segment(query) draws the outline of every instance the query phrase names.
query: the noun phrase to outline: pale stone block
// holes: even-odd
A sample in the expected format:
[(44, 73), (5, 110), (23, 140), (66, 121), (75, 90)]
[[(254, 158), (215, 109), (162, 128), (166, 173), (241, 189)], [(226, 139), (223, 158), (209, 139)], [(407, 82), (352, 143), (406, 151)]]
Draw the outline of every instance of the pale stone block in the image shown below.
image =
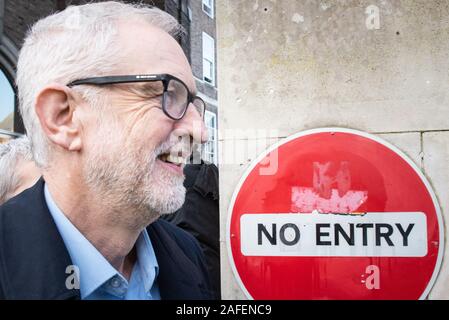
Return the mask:
[(219, 167), (220, 173), (219, 185), (220, 195), (220, 240), (225, 241), (225, 234), (228, 216), (228, 212), (232, 196), (240, 180), (245, 172), (254, 160), (272, 145), (281, 139), (264, 139), (262, 140), (245, 140), (223, 141), (219, 141), (219, 145), (220, 159), (224, 159), (228, 155), (229, 162), (224, 162), (220, 161)]
[(413, 133), (409, 133), (387, 134), (378, 134), (379, 137), (394, 145), (396, 147), (401, 151), (405, 153), (418, 167), (418, 168), (422, 168), (422, 161), (421, 156), (422, 158), (421, 141), (421, 132), (415, 132)]
[[(424, 167), (425, 172), (433, 187), (438, 199), (442, 210), (443, 218), (445, 221), (445, 226), (446, 240), (449, 233), (449, 146), (449, 132), (432, 132), (432, 133), (423, 133)], [(436, 282), (432, 290), (429, 295), (429, 299), (449, 299), (449, 249), (446, 241), (442, 268), (441, 269)]]
[(232, 270), (228, 255), (226, 244), (224, 241), (220, 241), (221, 251), (221, 283), (222, 299), (228, 299), (247, 300), (246, 296), (240, 288)]
[[(228, 212), (232, 196), (238, 184), (244, 173), (255, 159), (267, 149), (280, 139), (262, 139), (260, 140), (241, 140), (219, 141), (219, 150), (220, 154), (219, 158), (223, 160), (219, 165), (220, 175), (219, 183), (220, 193), (220, 220), (221, 272), (222, 299), (246, 299), (236, 280), (230, 264), (226, 242), (226, 234), (228, 219)], [(224, 161), (226, 156), (228, 161)]]
[[(268, 0), (250, 1), (231, 1), (217, 0), (217, 27), (219, 102), (220, 100), (219, 121), (221, 147), (226, 150), (220, 169), (220, 190), (221, 240), (224, 240), (227, 213), (232, 194), (242, 174), (254, 157), (242, 151), (228, 152), (226, 130), (265, 130), (270, 138), (285, 137), (303, 130), (321, 127), (346, 127), (368, 132), (375, 132), (407, 154), (417, 165), (424, 168), (437, 194), (444, 213), (448, 214), (449, 200), (448, 133), (440, 132), (449, 129), (449, 22), (443, 18), (449, 16), (449, 1), (382, 1), (375, 4), (380, 14), (379, 25), (367, 23), (366, 9), (370, 2), (332, 1), (322, 4), (311, 1), (286, 0), (277, 2)], [(449, 266), (445, 267), (449, 258), (446, 252), (445, 265), (430, 298), (449, 298)], [(233, 280), (231, 271), (226, 264), (222, 266), (224, 298), (237, 298), (244, 297)], [(433, 133), (425, 133), (421, 142), (420, 131), (440, 131)], [(221, 256), (227, 264), (227, 252)], [(241, 140), (251, 140), (248, 136)]]
[(449, 82), (449, 29), (443, 17), (449, 14), (449, 2), (417, 1), (413, 2), (389, 1), (378, 4), (381, 24), (378, 29), (367, 28), (365, 10), (369, 3), (355, 5), (351, 2), (336, 2), (324, 11), (313, 1), (306, 2), (286, 0), (275, 4), (270, 1), (259, 1), (255, 11), (253, 2), (241, 2), (217, 1), (217, 15), (220, 117), (225, 128), (278, 129), (283, 137), (301, 130), (326, 126), (342, 126), (370, 132), (391, 132), (437, 130), (449, 129)]

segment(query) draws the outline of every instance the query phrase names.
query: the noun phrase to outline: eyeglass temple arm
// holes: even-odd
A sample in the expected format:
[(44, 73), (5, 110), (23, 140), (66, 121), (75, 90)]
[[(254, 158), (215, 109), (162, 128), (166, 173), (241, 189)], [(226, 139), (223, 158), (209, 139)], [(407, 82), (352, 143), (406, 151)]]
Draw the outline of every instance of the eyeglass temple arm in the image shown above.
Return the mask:
[(77, 85), (88, 84), (96, 85), (109, 84), (129, 83), (136, 82), (141, 82), (147, 80), (164, 80), (159, 78), (156, 76), (134, 75), (132, 76), (115, 76), (95, 77), (82, 79), (73, 81), (66, 85), (69, 87), (72, 87)]

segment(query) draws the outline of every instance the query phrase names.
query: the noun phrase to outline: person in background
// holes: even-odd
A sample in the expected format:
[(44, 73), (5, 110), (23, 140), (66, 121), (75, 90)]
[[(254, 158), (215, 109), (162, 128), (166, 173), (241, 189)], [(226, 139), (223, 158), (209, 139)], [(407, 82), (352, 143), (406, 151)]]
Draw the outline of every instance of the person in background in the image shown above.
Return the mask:
[(199, 153), (193, 155), (190, 164), (185, 165), (184, 172), (186, 177), (184, 184), (186, 191), (186, 199), (183, 205), (179, 210), (172, 214), (163, 216), (162, 218), (174, 224), (193, 235), (199, 242), (202, 249), (205, 255), (208, 270), (211, 277), (213, 289), (217, 298), (221, 296), (220, 287), (220, 261), (219, 228), (219, 190), (218, 169), (216, 165), (212, 163), (207, 163), (200, 159)]
[(25, 135), (0, 145), (0, 205), (25, 190), (33, 186), (37, 182), (41, 175), (40, 171), (35, 164), (33, 159), (29, 140)]

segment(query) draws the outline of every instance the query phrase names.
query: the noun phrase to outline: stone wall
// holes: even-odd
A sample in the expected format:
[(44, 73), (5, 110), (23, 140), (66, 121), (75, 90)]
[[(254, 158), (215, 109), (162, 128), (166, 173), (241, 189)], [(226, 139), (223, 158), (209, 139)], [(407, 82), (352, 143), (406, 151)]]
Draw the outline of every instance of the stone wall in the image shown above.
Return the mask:
[[(241, 299), (246, 298), (235, 281), (229, 262), (225, 239), (227, 212), (232, 194), (241, 176), (250, 163), (264, 148), (255, 148), (256, 152), (238, 155), (238, 143), (244, 145), (248, 142), (270, 145), (282, 138), (303, 130), (320, 127), (346, 127), (373, 133), (395, 145), (409, 156), (422, 170), (432, 185), (438, 198), (445, 220), (449, 218), (449, 1), (403, 0), (314, 1), (276, 0), (235, 1), (217, 0), (217, 17), (218, 73), (220, 85), (219, 100), (220, 104), (219, 119), (221, 160), (226, 159), (232, 152), (235, 156), (232, 161), (222, 161), (220, 168), (220, 198), (222, 265), (222, 296), (226, 299)], [(430, 299), (449, 298), (449, 250), (445, 250), (445, 258), (438, 278), (429, 296)], [(268, 139), (242, 135), (236, 140), (228, 133), (236, 129), (267, 132)]]

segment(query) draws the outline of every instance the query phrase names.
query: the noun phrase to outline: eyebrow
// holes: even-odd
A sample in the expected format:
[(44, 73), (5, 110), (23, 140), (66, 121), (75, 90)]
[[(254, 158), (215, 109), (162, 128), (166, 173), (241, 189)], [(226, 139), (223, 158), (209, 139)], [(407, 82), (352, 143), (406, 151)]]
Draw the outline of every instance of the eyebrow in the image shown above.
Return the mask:
[(158, 93), (162, 94), (163, 92), (164, 87), (162, 82), (160, 81), (157, 81), (153, 82), (148, 82), (134, 83), (139, 85), (135, 86), (129, 86), (136, 90), (140, 93), (144, 94), (153, 93)]

